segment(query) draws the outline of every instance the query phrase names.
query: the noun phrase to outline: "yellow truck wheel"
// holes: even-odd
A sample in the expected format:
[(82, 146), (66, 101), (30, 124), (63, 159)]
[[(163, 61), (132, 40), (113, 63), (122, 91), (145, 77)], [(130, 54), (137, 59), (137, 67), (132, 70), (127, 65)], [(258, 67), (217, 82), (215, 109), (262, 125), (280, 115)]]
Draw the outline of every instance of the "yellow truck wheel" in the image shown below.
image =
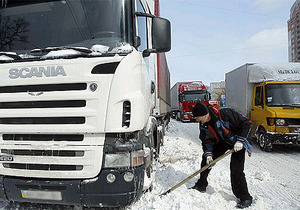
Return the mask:
[(260, 146), (261, 150), (268, 152), (270, 152), (272, 149), (272, 143), (268, 138), (264, 129), (260, 129), (257, 134), (258, 138), (257, 138), (259, 146)]

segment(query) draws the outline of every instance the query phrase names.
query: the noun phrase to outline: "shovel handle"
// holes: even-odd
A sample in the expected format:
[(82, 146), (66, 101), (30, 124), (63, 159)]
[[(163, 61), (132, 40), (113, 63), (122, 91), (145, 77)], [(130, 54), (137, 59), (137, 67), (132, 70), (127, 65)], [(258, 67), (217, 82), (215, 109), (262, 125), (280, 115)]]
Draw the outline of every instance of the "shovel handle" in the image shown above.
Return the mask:
[(219, 161), (229, 155), (234, 152), (234, 149), (231, 149), (231, 150), (212, 161), (209, 165), (207, 165), (195, 172), (191, 175), (185, 179), (183, 180), (179, 183), (165, 192), (160, 195), (161, 196), (165, 195), (171, 192), (177, 188), (191, 179), (205, 170)]

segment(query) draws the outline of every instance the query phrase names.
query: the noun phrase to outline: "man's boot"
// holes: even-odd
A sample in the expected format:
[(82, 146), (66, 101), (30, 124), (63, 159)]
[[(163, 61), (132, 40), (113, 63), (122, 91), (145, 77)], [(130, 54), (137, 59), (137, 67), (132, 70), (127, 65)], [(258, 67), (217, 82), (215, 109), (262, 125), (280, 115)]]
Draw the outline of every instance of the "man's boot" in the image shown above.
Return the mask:
[(244, 209), (242, 208), (246, 208), (250, 206), (251, 206), (252, 202), (252, 200), (251, 199), (247, 200), (241, 200), (239, 203), (238, 201), (237, 208)]
[(206, 191), (206, 186), (201, 186), (196, 184), (190, 189), (195, 189), (202, 193), (205, 193)]

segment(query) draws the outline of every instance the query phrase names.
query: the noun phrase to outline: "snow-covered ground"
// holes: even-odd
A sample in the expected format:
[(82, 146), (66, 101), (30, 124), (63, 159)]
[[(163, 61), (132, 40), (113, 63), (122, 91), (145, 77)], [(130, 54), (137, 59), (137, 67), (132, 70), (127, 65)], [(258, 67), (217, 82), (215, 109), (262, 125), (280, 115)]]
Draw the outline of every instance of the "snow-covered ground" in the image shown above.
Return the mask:
[[(171, 119), (164, 141), (164, 145), (161, 149), (160, 161), (156, 165), (156, 174), (152, 191), (146, 193), (135, 203), (125, 210), (202, 210), (223, 210), (236, 209), (236, 199), (231, 190), (230, 181), (230, 173), (229, 168), (230, 156), (219, 161), (213, 168), (209, 177), (209, 185), (206, 193), (201, 193), (193, 189), (189, 189), (197, 180), (199, 176), (192, 179), (170, 193), (161, 197), (159, 195), (172, 187), (198, 170), (199, 171), (202, 152), (201, 143), (198, 137), (199, 131), (197, 123), (182, 123)], [(260, 150), (256, 143), (254, 145), (252, 157), (246, 156), (245, 172), (249, 190), (254, 199), (253, 205), (247, 209), (256, 210), (300, 210), (300, 146), (293, 145), (289, 146), (279, 146), (275, 147), (273, 152), (267, 153)], [(74, 207), (64, 207), (53, 205), (43, 207), (31, 204), (9, 204), (4, 202), (0, 202), (0, 209), (4, 209), (8, 210), (15, 209), (21, 210), (34, 209), (60, 209), (74, 209)]]
[[(202, 152), (201, 143), (198, 138), (199, 132), (198, 123), (181, 123), (171, 119), (164, 141), (164, 145), (161, 149), (160, 161), (157, 165), (156, 175), (153, 190), (143, 195), (140, 200), (127, 209), (129, 210), (156, 209), (169, 209), (196, 210), (203, 209), (207, 210), (212, 209), (236, 209), (236, 199), (231, 190), (229, 164), (230, 160), (229, 156), (218, 162), (212, 169), (208, 179), (209, 183), (208, 189), (206, 193), (201, 193), (193, 189), (189, 189), (197, 180), (199, 176), (192, 179), (170, 193), (161, 197), (159, 195), (172, 187), (198, 170), (199, 171)], [(267, 153), (260, 150), (256, 143), (254, 144), (252, 157), (246, 156), (245, 171), (249, 191), (254, 199), (252, 206), (246, 209), (259, 210), (271, 209), (286, 210), (300, 210), (300, 147), (296, 145), (284, 146), (276, 146), (273, 152)]]

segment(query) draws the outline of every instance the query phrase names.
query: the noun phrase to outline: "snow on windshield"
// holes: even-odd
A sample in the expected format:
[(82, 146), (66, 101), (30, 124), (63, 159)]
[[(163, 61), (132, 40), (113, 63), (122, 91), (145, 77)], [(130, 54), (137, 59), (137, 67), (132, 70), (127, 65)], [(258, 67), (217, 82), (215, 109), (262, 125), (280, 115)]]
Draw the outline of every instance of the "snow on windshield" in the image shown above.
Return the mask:
[(119, 43), (119, 45), (117, 47), (113, 48), (111, 52), (114, 53), (128, 53), (132, 52), (133, 48), (132, 46), (127, 43)]
[(9, 61), (15, 60), (14, 59), (5, 55), (1, 55), (0, 58), (0, 60), (6, 61), (4, 60)]
[(123, 54), (129, 53), (133, 51), (133, 47), (130, 44), (126, 43), (118, 43), (116, 47), (115, 47), (110, 51), (109, 52), (110, 47), (108, 46), (98, 44), (93, 46), (92, 46), (91, 50), (94, 52), (103, 53), (101, 54), (110, 53), (119, 53)]
[[(113, 48), (110, 52), (109, 49), (110, 47), (102, 45), (93, 45), (91, 49), (92, 51), (90, 55), (93, 56), (100, 56), (103, 54), (107, 53), (122, 54), (122, 53), (126, 54), (132, 52), (133, 48), (132, 46), (131, 46), (127, 43), (119, 43), (117, 47)], [(84, 50), (88, 48), (81, 48), (77, 47), (74, 49), (65, 49), (55, 50), (55, 47), (52, 52), (51, 49), (52, 48), (45, 48), (51, 51), (50, 52), (42, 57), (42, 59), (59, 58), (71, 56), (73, 57), (82, 55), (82, 52), (80, 52), (80, 48)], [(77, 48), (78, 50), (78, 51), (76, 50)]]
[(102, 45), (98, 44), (97, 45), (93, 45), (91, 49), (92, 51), (102, 53), (107, 53), (109, 49), (109, 47), (107, 46)]
[(60, 58), (63, 57), (81, 55), (81, 52), (71, 49), (67, 49), (65, 50), (51, 51), (47, 54), (43, 56), (42, 55), (42, 59), (56, 58)]

